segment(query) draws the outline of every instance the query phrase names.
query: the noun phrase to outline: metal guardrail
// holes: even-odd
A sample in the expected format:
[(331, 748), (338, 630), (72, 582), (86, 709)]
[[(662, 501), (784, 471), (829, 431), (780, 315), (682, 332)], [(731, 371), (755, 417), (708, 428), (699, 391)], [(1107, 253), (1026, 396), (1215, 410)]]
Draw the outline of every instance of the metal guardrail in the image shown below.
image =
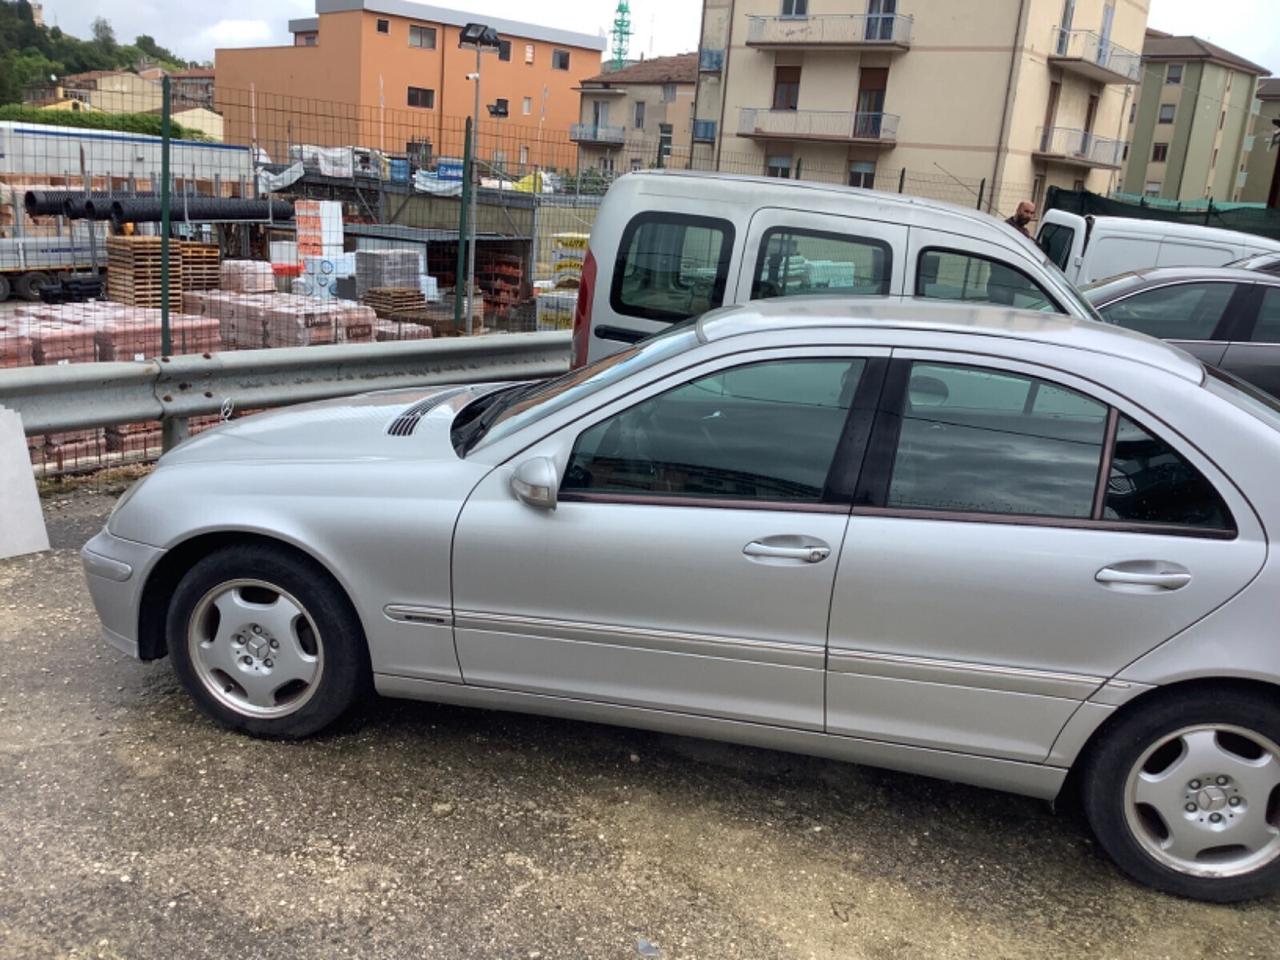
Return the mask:
[(340, 397), (368, 391), (467, 382), (536, 379), (568, 371), (571, 336), (567, 331), (396, 342), (282, 348), (172, 357), (144, 362), (75, 364), (0, 370), (0, 405), (19, 412), (27, 435), (33, 435), (159, 420), (176, 436), (184, 435), (187, 418), (233, 409), (250, 409)]

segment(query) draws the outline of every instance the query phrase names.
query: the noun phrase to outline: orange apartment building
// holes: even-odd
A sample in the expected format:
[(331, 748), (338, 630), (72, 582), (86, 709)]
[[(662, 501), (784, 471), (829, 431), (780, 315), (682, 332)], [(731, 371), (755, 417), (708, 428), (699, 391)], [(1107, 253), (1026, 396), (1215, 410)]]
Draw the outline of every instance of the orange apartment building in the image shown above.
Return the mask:
[[(482, 22), (496, 29), (502, 41), (501, 51), (484, 53), (481, 71), (482, 107), (478, 138), (480, 159), (513, 169), (541, 166), (564, 167), (574, 162), (564, 134), (579, 117), (579, 83), (601, 71), (604, 37), (457, 11), (407, 0), (316, 0), (317, 17), (290, 21), (293, 44), (287, 46), (216, 50), (216, 98), (228, 143), (256, 144), (277, 162), (285, 159), (290, 144), (376, 148), (393, 155), (461, 157), (463, 124), (474, 108), (475, 50), (458, 48), (460, 32), (468, 22)], [(506, 109), (506, 117), (496, 117), (489, 108)]]

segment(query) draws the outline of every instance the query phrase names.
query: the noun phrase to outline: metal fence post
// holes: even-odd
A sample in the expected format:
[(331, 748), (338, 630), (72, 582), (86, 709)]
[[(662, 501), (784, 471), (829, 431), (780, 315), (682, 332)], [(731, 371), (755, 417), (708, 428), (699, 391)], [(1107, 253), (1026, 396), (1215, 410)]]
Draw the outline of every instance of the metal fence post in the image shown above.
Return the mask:
[(162, 107), (160, 195), (161, 203), (161, 258), (162, 262), (161, 281), (161, 353), (164, 358), (170, 356), (172, 351), (170, 320), (170, 285), (171, 281), (170, 260), (170, 227), (171, 203), (170, 170), (171, 120), (170, 78), (166, 74), (162, 80)]
[(471, 200), (471, 173), (473, 153), (472, 143), (473, 131), (472, 119), (468, 117), (466, 121), (464, 139), (463, 175), (456, 264), (454, 318), (454, 330), (460, 330), (462, 326), (463, 298), (462, 285), (466, 283), (466, 266), (467, 262), (465, 242), (469, 220), (469, 207)]
[(976, 208), (981, 211), (985, 195), (985, 190), (987, 181), (984, 177), (980, 183), (977, 200)]
[(906, 170), (905, 166), (901, 168), (898, 184), (898, 193), (901, 194), (905, 192), (905, 184)]

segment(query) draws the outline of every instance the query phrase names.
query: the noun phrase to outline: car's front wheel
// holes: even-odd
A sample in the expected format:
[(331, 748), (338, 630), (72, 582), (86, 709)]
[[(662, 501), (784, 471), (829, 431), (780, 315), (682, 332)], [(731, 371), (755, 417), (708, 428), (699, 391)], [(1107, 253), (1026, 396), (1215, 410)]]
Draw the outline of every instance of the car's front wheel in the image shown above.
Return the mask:
[(170, 605), (167, 622), (168, 647), (178, 678), (203, 712), (228, 728), (263, 738), (301, 738), (318, 732), (340, 717), (369, 687), (370, 669), (364, 637), (358, 620), (341, 588), (323, 568), (306, 558), (270, 545), (251, 544), (226, 547), (198, 561), (180, 581)]
[(1176, 895), (1217, 902), (1232, 902), (1259, 897), (1280, 890), (1280, 708), (1273, 697), (1251, 690), (1226, 686), (1165, 697), (1120, 718), (1087, 759), (1083, 778), (1084, 810), (1100, 843), (1127, 874), (1144, 883)]

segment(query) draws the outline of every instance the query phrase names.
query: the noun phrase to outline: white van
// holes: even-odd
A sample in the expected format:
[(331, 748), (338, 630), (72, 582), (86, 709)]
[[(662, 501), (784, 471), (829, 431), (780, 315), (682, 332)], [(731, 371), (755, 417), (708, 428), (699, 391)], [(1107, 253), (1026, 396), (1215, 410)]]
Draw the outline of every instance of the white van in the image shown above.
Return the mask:
[(1060, 210), (1050, 210), (1043, 215), (1036, 243), (1072, 282), (1080, 286), (1131, 271), (1157, 267), (1182, 266), (1222, 266), (1251, 254), (1280, 252), (1280, 242), (1236, 231), (1195, 225), (1121, 217), (1081, 216)]
[(759, 299), (808, 294), (926, 298), (998, 303), (1094, 319), (1097, 315), (1033, 243), (997, 219), (972, 209), (900, 195), (798, 181), (673, 171), (630, 173), (613, 183), (598, 212), (585, 259), (574, 322), (574, 366), (604, 357), (680, 321), (720, 306)]

